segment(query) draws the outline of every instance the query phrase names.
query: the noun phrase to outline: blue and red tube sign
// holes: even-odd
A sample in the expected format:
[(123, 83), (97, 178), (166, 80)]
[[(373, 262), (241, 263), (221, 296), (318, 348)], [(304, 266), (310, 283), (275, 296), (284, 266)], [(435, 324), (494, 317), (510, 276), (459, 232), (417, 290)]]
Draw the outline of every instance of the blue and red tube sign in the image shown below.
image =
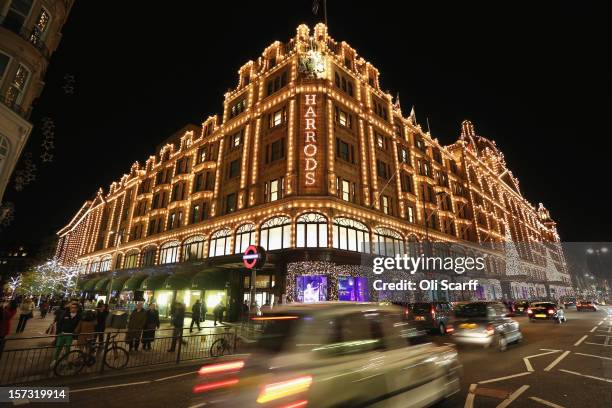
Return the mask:
[(265, 264), (266, 258), (266, 254), (265, 249), (260, 246), (250, 245), (243, 254), (243, 263), (247, 269), (260, 268)]

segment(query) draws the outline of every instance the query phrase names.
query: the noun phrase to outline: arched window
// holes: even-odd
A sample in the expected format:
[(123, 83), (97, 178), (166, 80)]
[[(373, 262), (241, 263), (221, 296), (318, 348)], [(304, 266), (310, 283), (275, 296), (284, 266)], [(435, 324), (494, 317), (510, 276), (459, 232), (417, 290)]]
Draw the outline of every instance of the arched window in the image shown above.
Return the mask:
[(121, 253), (116, 254), (115, 265), (114, 269), (120, 269), (122, 264), (123, 256)]
[(231, 254), (230, 240), (231, 236), (231, 231), (228, 227), (227, 229), (217, 230), (212, 236), (210, 241), (209, 252), (209, 257), (228, 255)]
[(300, 216), (297, 220), (296, 243), (298, 247), (327, 247), (327, 218), (320, 214), (316, 213), (307, 213)]
[(403, 239), (400, 234), (395, 231), (382, 227), (375, 229), (373, 234), (374, 242), (374, 253), (380, 255), (390, 257), (395, 257), (395, 255), (401, 255), (405, 252)]
[(333, 222), (333, 247), (335, 248), (353, 251), (369, 253), (370, 251), (366, 244), (369, 242), (369, 230), (365, 225), (355, 220), (347, 218), (336, 218)]
[(155, 261), (156, 249), (157, 251), (156, 247), (152, 246), (147, 248), (143, 251), (142, 262), (142, 266), (145, 267), (154, 265)]
[(235, 243), (235, 249), (234, 253), (243, 253), (249, 245), (255, 244), (255, 224), (243, 224), (238, 228), (236, 232)]
[(204, 243), (205, 239), (204, 236), (193, 236), (184, 241), (183, 245), (182, 260), (185, 261), (191, 261), (204, 258)]
[(100, 266), (99, 271), (102, 272), (108, 271), (110, 270), (111, 262), (111, 258), (110, 256), (106, 256), (102, 258), (100, 262)]
[(272, 250), (286, 248), (290, 248), (291, 225), (290, 218), (283, 216), (268, 219), (261, 227), (260, 234), (260, 245), (267, 250)]
[(128, 269), (135, 268), (138, 266), (138, 258), (139, 254), (137, 250), (133, 250), (135, 251), (129, 251), (125, 256), (124, 265), (124, 269)]
[(166, 243), (161, 246), (160, 251), (159, 264), (167, 264), (174, 263), (178, 262), (178, 259), (180, 244), (178, 241), (172, 241), (167, 243)]

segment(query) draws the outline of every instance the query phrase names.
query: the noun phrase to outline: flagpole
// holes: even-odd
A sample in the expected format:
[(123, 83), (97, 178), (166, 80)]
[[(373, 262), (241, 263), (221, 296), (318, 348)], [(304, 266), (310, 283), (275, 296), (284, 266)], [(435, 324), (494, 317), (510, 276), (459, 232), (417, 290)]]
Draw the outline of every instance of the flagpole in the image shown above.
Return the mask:
[(326, 26), (328, 27), (327, 10), (327, 1), (325, 0), (323, 0), (324, 10), (324, 21)]

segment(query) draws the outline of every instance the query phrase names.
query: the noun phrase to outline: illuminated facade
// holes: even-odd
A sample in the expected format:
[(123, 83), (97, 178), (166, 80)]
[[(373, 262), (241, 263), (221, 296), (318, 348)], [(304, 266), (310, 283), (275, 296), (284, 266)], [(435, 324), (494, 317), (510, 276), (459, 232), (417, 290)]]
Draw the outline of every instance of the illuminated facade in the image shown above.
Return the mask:
[(29, 119), (32, 104), (42, 91), (44, 84), (43, 80), (51, 56), (61, 41), (61, 31), (73, 4), (73, 0), (0, 0), (0, 204), (7, 185), (32, 129)]
[[(557, 297), (571, 290), (555, 224), (544, 207), (536, 208), (522, 197), (517, 182), (494, 143), (476, 134), (470, 121), (463, 121), (460, 138), (453, 145), (442, 146), (417, 124), (413, 113), (405, 118), (398, 101), (379, 88), (379, 71), (346, 43), (334, 41), (321, 23), (311, 33), (306, 25), (298, 27), (296, 36), (287, 43), (273, 42), (256, 61), (249, 61), (238, 72), (238, 86), (225, 94), (222, 117), (211, 116), (201, 126), (185, 126), (143, 164), (137, 163), (105, 192), (101, 189), (60, 232), (57, 253), (62, 263), (79, 265), (84, 274), (101, 277), (116, 269), (116, 276), (148, 275), (148, 280), (168, 273), (166, 288), (179, 288), (170, 281), (177, 275), (199, 287), (198, 274), (206, 287), (206, 272), (225, 282), (230, 300), (241, 303), (248, 279), (241, 267), (240, 255), (250, 243), (260, 245), (268, 250), (268, 268), (261, 271), (256, 285), (261, 288), (259, 301), (304, 300), (303, 285), (311, 295), (329, 299), (362, 298), (360, 281), (362, 252), (389, 254), (390, 250), (400, 252), (409, 245), (425, 242), (461, 243), (462, 251), (487, 254), (487, 271), (480, 277), (483, 284), (479, 293), (466, 294), (467, 298), (502, 298), (502, 293), (508, 297)], [(317, 283), (303, 276), (323, 276)], [(312, 294), (313, 284), (326, 294)]]

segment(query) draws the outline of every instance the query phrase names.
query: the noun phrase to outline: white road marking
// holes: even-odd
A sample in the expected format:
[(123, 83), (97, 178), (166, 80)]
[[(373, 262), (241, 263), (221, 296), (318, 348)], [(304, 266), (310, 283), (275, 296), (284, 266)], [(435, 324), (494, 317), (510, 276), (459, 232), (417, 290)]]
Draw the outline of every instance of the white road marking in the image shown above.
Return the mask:
[(496, 408), (504, 408), (508, 406), (524, 392), (531, 387), (528, 385), (524, 385), (515, 391), (497, 406)]
[(604, 321), (603, 320), (601, 321), (597, 324), (598, 326), (602, 324), (603, 324)]
[(567, 373), (573, 374), (575, 375), (584, 377), (594, 379), (601, 381), (612, 383), (612, 379), (603, 378), (589, 375), (579, 373), (572, 371), (561, 369), (558, 370)]
[(612, 347), (612, 345), (603, 344), (599, 343), (587, 342), (583, 343), (586, 344), (595, 345), (607, 347)]
[(194, 372), (188, 372), (175, 375), (161, 378), (153, 380), (155, 382), (162, 381), (175, 378), (181, 377), (183, 376), (197, 374), (197, 371), (192, 371)]
[(549, 371), (555, 366), (570, 353), (570, 351), (566, 351), (562, 354), (545, 368), (544, 367), (544, 371)]
[(477, 386), (477, 384), (471, 384), (469, 388), (465, 403), (464, 408), (473, 408), (474, 400), (475, 396), (474, 392)]
[(585, 335), (577, 341), (574, 345), (575, 346), (577, 346), (581, 344), (588, 336), (589, 335)]
[(517, 374), (496, 378), (487, 380), (479, 381), (478, 384), (485, 384), (494, 382), (501, 381), (508, 379), (527, 375), (532, 374), (532, 372), (525, 372)]
[(528, 397), (532, 400), (547, 406), (554, 408), (565, 408), (562, 406), (543, 399), (536, 397), (532, 397), (534, 396), (530, 397)]
[(529, 360), (529, 358), (533, 358), (550, 354), (551, 354), (563, 351), (561, 350), (557, 350), (549, 349), (549, 351), (547, 352), (534, 355), (527, 356), (523, 358), (523, 360), (526, 366), (528, 371), (533, 372), (534, 370)]
[(598, 325), (597, 325), (591, 329), (590, 332), (593, 333), (598, 327)]
[(207, 403), (205, 402), (201, 402), (203, 403), (196, 404), (189, 407), (190, 408), (197, 408), (202, 407), (207, 405)]
[(612, 358), (608, 357), (606, 357), (595, 355), (588, 354), (582, 353), (576, 353), (574, 354), (585, 356), (600, 358), (601, 359), (612, 360)]
[(151, 382), (152, 381), (140, 381), (142, 382), (137, 382), (120, 384), (116, 384), (103, 386), (86, 388), (71, 390), (70, 393), (74, 393), (88, 391), (111, 388), (124, 387), (134, 385), (138, 385), (147, 384)]

